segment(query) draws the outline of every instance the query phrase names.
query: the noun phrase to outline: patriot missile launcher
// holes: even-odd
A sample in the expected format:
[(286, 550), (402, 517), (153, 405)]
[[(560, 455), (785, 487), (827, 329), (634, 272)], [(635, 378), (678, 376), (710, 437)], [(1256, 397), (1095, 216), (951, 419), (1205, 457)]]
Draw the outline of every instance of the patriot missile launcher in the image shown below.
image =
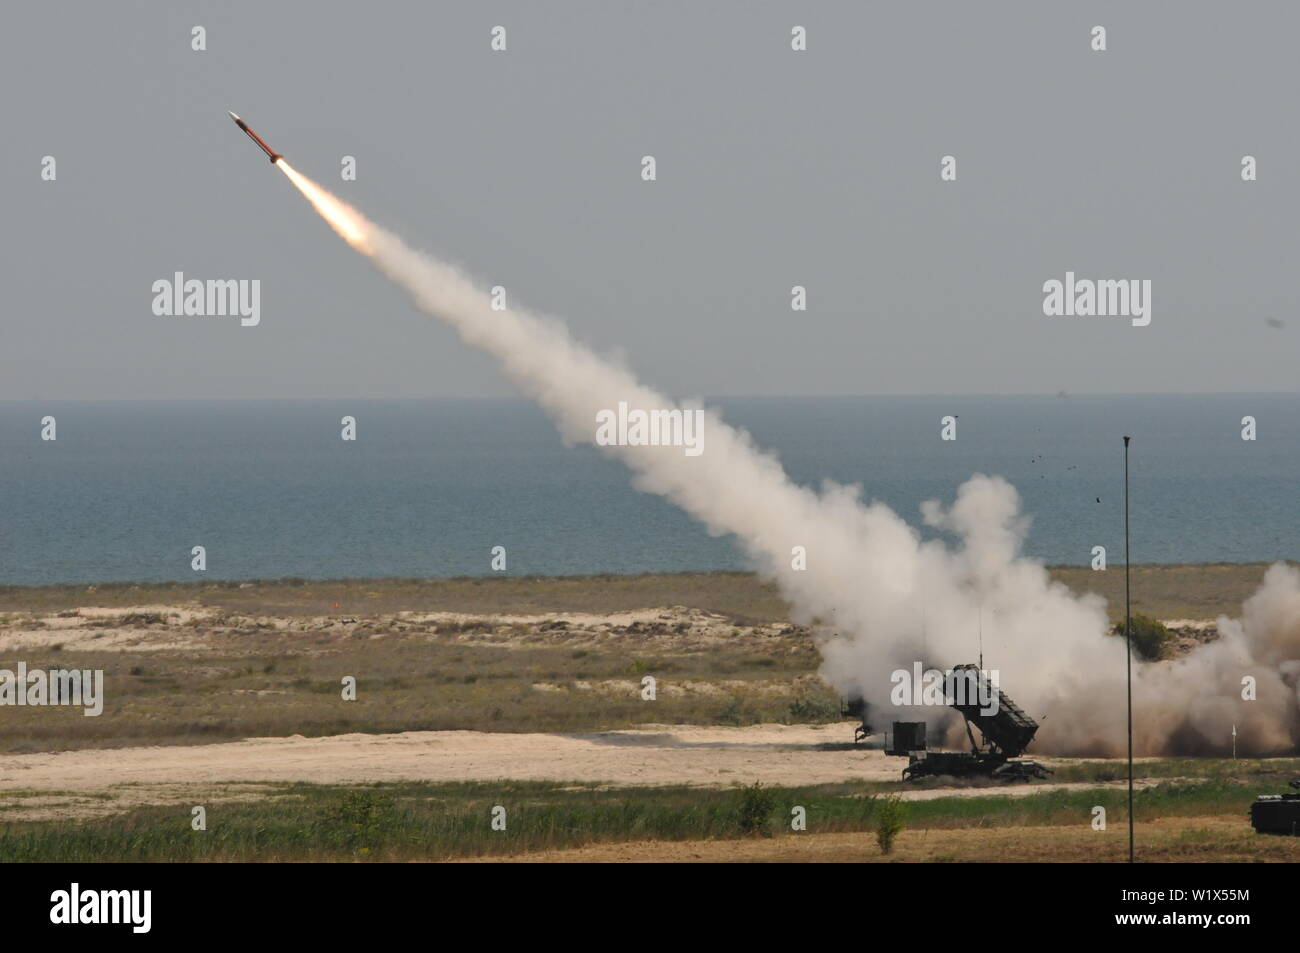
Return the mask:
[[(1005, 781), (1021, 781), (1046, 778), (1052, 771), (1034, 760), (1020, 759), (1040, 727), (975, 664), (957, 666), (948, 674), (954, 679), (965, 678), (973, 690), (959, 693), (948, 703), (964, 717), (971, 750), (967, 752), (930, 751), (926, 746), (925, 722), (895, 722), (892, 726), (892, 739), (886, 747), (886, 754), (908, 757), (909, 762), (903, 773), (903, 780), (914, 780), (928, 776), (986, 776)], [(995, 698), (998, 703), (985, 705), (980, 700)], [(979, 730), (983, 743), (976, 742), (974, 728)]]

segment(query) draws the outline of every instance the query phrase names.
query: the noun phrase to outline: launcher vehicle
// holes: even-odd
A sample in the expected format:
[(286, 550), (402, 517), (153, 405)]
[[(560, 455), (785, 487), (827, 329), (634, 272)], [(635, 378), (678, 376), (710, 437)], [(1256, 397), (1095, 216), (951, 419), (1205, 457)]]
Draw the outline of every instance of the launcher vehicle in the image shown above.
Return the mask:
[[(986, 681), (987, 677), (975, 664), (953, 667), (952, 676), (964, 675), (979, 689), (978, 693), (959, 695), (950, 705), (964, 716), (971, 748), (969, 752), (929, 751), (926, 746), (926, 726), (924, 722), (894, 722), (892, 728), (892, 740), (885, 750), (886, 755), (907, 756), (910, 761), (902, 774), (904, 781), (930, 776), (986, 776), (1005, 781), (1021, 781), (1046, 778), (1052, 770), (1032, 760), (1018, 758), (1026, 751), (1039, 726), (1003, 692)], [(991, 698), (996, 691), (998, 703), (994, 712), (988, 714), (978, 701), (979, 697)], [(982, 745), (976, 741), (973, 728), (978, 729), (983, 739)]]

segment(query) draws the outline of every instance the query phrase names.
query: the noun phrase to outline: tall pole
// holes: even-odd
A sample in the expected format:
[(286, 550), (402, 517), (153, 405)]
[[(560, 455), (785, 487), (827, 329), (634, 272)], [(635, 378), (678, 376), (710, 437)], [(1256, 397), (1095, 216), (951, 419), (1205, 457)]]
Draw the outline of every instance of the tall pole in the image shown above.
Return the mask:
[(1125, 487), (1124, 500), (1125, 522), (1125, 600), (1126, 606), (1125, 623), (1126, 645), (1127, 717), (1128, 749), (1128, 817), (1129, 839), (1129, 863), (1134, 863), (1134, 795), (1132, 693), (1132, 680), (1131, 676), (1132, 662), (1131, 627), (1129, 500), (1129, 469), (1128, 462), (1130, 438), (1127, 434), (1124, 438), (1124, 479)]

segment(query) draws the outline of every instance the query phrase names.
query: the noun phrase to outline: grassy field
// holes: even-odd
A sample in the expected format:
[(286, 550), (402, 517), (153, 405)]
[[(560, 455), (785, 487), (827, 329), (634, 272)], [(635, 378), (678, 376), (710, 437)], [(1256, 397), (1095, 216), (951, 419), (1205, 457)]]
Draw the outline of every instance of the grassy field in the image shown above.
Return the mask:
[[(628, 727), (647, 722), (728, 725), (825, 722), (840, 719), (839, 698), (814, 677), (819, 658), (807, 636), (756, 636), (738, 629), (728, 644), (710, 645), (629, 635), (610, 635), (605, 646), (592, 646), (589, 632), (553, 632), (537, 638), (485, 622), (468, 642), (464, 632), (437, 632), (437, 626), (414, 626), (396, 633), (357, 623), (324, 633), (268, 630), (238, 621), (218, 632), (200, 633), (202, 649), (148, 652), (29, 651), (22, 654), (30, 669), (70, 666), (105, 670), (106, 699), (102, 716), (88, 718), (75, 708), (6, 708), (0, 751), (16, 752), (143, 744), (191, 744), (250, 737), (457, 729), (496, 731), (574, 731)], [(637, 689), (646, 672), (665, 682), (650, 717)], [(357, 678), (356, 701), (341, 700), (342, 677)], [(158, 626), (160, 636), (172, 637), (166, 626)], [(498, 627), (505, 642), (492, 643)]]
[[(1216, 758), (1161, 758), (1157, 759), (1136, 759), (1133, 777), (1140, 779), (1205, 779), (1259, 782), (1262, 787), (1275, 787), (1279, 792), (1286, 789), (1286, 780), (1300, 776), (1300, 758), (1238, 759)], [(1084, 761), (1054, 760), (1053, 782), (1107, 782), (1120, 780), (1127, 777), (1126, 765), (1120, 761)]]
[[(1079, 825), (903, 829), (888, 856), (879, 849), (874, 832), (793, 833), (771, 838), (747, 838), (682, 841), (634, 841), (595, 843), (580, 847), (473, 860), (557, 863), (607, 863), (630, 862), (679, 863), (1068, 863), (1072, 864), (1127, 863), (1128, 855), (1127, 823), (1123, 818), (1102, 831)], [(1239, 815), (1161, 817), (1136, 823), (1137, 863), (1293, 863), (1300, 858), (1300, 840), (1256, 834)]]
[[(322, 581), (290, 580), (247, 582), (141, 584), (119, 583), (86, 586), (0, 587), (0, 611), (55, 611), (89, 605), (117, 607), (166, 603), (194, 603), (246, 614), (317, 615), (342, 612), (368, 614), (405, 610), (532, 614), (563, 611), (600, 613), (679, 604), (733, 616), (739, 621), (787, 619), (790, 611), (773, 586), (750, 573), (691, 573), (562, 577), (496, 577)], [(1241, 602), (1257, 588), (1267, 564), (1135, 565), (1132, 570), (1133, 610), (1159, 618), (1213, 618), (1221, 613), (1238, 614)], [(1095, 592), (1107, 598), (1113, 619), (1122, 616), (1123, 568), (1118, 562), (1104, 573), (1081, 567), (1050, 567), (1052, 577), (1078, 592)]]
[[(820, 659), (806, 629), (788, 623), (788, 610), (769, 585), (746, 573), (700, 573), (638, 576), (121, 585), (0, 588), (0, 645), (27, 638), (21, 651), (3, 651), (0, 666), (102, 669), (109, 687), (103, 716), (85, 719), (77, 709), (8, 708), (0, 753), (146, 744), (189, 744), (248, 737), (455, 729), (519, 732), (608, 730), (643, 724), (648, 713), (636, 690), (647, 673), (664, 683), (651, 720), (661, 723), (740, 726), (759, 723), (821, 723), (839, 720), (839, 699), (816, 677)], [(1135, 567), (1136, 608), (1167, 618), (1236, 614), (1264, 571), (1264, 565)], [(1093, 587), (1115, 601), (1123, 573), (1054, 569), (1056, 578), (1080, 591)], [(664, 616), (669, 622), (599, 625), (609, 614), (668, 606), (689, 607)], [(155, 607), (114, 618), (64, 619), (89, 607)], [(588, 622), (572, 626), (547, 621), (549, 613), (590, 613)], [(343, 702), (340, 685), (346, 675), (358, 679), (357, 700)], [(454, 621), (410, 618), (420, 612), (463, 613)], [(186, 605), (201, 614), (184, 620), (165, 610)], [(58, 624), (78, 622), (65, 641)]]
[[(778, 856), (783, 845), (797, 853), (801, 837), (874, 832), (882, 809), (880, 796), (858, 785), (718, 790), (686, 788), (607, 789), (579, 784), (496, 782), (489, 784), (391, 784), (360, 787), (282, 785), (253, 801), (215, 804), (208, 808), (206, 831), (193, 831), (189, 809), (151, 807), (93, 820), (10, 822), (0, 825), (0, 855), (8, 861), (234, 861), (253, 860), (408, 861), (507, 856), (622, 843), (727, 841), (771, 839)], [(1025, 797), (988, 796), (939, 798), (905, 803), (903, 845), (923, 839), (932, 859), (959, 859), (941, 854), (945, 832), (981, 831), (982, 856), (959, 858), (1017, 860), (1012, 846), (1030, 830), (1054, 829), (1057, 842), (1096, 847), (1101, 836), (1091, 828), (1094, 806), (1105, 806), (1110, 828), (1119, 829), (1126, 820), (1124, 791), (1111, 788), (1049, 792)], [(1222, 779), (1197, 783), (1167, 782), (1138, 792), (1135, 815), (1140, 824), (1191, 818), (1220, 818), (1220, 831), (1237, 852), (1258, 860), (1300, 860), (1300, 839), (1259, 836), (1250, 831), (1245, 815), (1260, 786), (1254, 782)], [(1198, 836), (1195, 826), (1174, 825), (1173, 851), (1165, 844), (1163, 859), (1210, 859), (1220, 835)], [(790, 821), (795, 806), (806, 810), (807, 834), (791, 832)], [(505, 830), (492, 829), (493, 809), (505, 809)], [(881, 859), (880, 848), (860, 849), (859, 859)]]

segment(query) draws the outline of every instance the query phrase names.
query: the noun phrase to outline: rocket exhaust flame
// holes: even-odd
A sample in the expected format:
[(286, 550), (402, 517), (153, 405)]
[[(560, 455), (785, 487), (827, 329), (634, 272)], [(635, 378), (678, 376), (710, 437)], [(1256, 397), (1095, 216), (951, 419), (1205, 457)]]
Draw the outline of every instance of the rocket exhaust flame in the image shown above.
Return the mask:
[(338, 234), (354, 248), (368, 255), (372, 254), (365, 237), (371, 226), (361, 214), (323, 189), (307, 177), (298, 172), (281, 157), (275, 163)]
[[(708, 451), (692, 458), (665, 446), (605, 446), (633, 471), (636, 488), (663, 496), (703, 523), (714, 535), (732, 534), (759, 572), (777, 582), (797, 621), (833, 624), (835, 633), (818, 638), (823, 675), (837, 690), (862, 696), (883, 719), (916, 720), (916, 709), (900, 709), (890, 701), (890, 673), (922, 659), (949, 666), (972, 658), (974, 618), (996, 619), (989, 660), (1031, 715), (1043, 723), (1037, 750), (1074, 755), (1119, 756), (1124, 745), (1124, 640), (1110, 637), (1104, 602), (1095, 595), (1076, 596), (1020, 551), (1028, 527), (1015, 489), (1002, 478), (976, 474), (960, 487), (951, 507), (931, 501), (921, 506), (925, 523), (960, 539), (959, 546), (927, 540), (881, 502), (863, 503), (860, 487), (825, 483), (820, 492), (791, 483), (776, 458), (756, 448), (748, 434), (707, 411)], [(1271, 568), (1239, 621), (1220, 618), (1221, 640), (1204, 645), (1176, 664), (1138, 663), (1134, 670), (1135, 742), (1139, 755), (1228, 753), (1234, 723), (1244, 754), (1271, 754), (1296, 748), (1300, 728), (1300, 571), (1281, 563)], [(644, 408), (680, 407), (642, 384), (629, 371), (574, 341), (560, 322), (519, 309), (491, 311), (488, 294), (455, 268), (411, 248), (281, 160), (273, 160), (337, 233), (410, 294), (418, 308), (452, 326), (466, 343), (495, 356), (515, 386), (546, 409), (567, 441), (594, 443), (596, 413), (624, 402)], [(1243, 676), (1258, 684), (1258, 700), (1242, 700)], [(806, 549), (807, 569), (795, 570), (791, 548)]]
[(365, 253), (370, 254), (364, 240), (368, 224), (361, 214), (333, 196), (294, 169), (233, 111), (228, 111), (229, 116), (243, 132), (258, 145), (274, 165), (280, 168), (334, 229), (342, 237), (353, 247)]

